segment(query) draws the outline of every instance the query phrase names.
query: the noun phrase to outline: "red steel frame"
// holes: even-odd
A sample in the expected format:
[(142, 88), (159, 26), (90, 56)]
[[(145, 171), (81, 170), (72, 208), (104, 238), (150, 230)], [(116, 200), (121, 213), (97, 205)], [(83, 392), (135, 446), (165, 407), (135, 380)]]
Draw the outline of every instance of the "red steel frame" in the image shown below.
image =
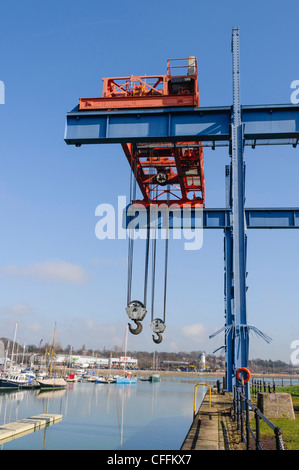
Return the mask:
[[(200, 142), (179, 142), (175, 144), (170, 143), (160, 144), (122, 144), (123, 149), (136, 179), (144, 200), (134, 201), (146, 206), (153, 204), (176, 204), (180, 206), (191, 205), (204, 205), (205, 187), (203, 160), (203, 152)], [(167, 183), (162, 186), (157, 182), (157, 174), (162, 170), (167, 176)]]
[[(79, 102), (79, 110), (104, 109), (111, 109), (157, 107), (188, 106), (198, 106), (199, 102), (197, 64), (196, 58), (190, 57), (187, 59), (169, 59), (167, 65), (167, 75), (150, 75), (123, 77), (103, 78), (103, 88), (102, 97), (94, 98), (81, 98)], [(172, 82), (176, 80), (179, 81), (180, 76), (185, 82), (184, 86), (177, 85), (173, 90)], [(184, 61), (183, 65), (173, 65), (176, 61)], [(179, 73), (184, 70), (188, 71), (184, 74)], [(191, 90), (187, 86), (189, 83)]]
[[(200, 142), (186, 142), (170, 143), (163, 142), (157, 143), (121, 144), (139, 186), (143, 199), (137, 202), (147, 206), (151, 204), (176, 204), (181, 206), (190, 205), (204, 205), (205, 191), (203, 152)], [(103, 78), (103, 92), (101, 98), (80, 98), (79, 110), (134, 108), (186, 106), (199, 106), (197, 63), (195, 56), (184, 59), (169, 59), (167, 63), (167, 75), (159, 75)], [(161, 171), (166, 179), (162, 184), (159, 178)]]

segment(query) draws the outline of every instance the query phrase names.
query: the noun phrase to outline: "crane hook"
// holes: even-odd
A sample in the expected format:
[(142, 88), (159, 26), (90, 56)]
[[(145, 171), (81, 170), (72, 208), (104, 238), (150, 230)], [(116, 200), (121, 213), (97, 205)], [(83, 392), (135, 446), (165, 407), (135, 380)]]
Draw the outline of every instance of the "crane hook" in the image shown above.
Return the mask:
[(160, 333), (156, 333), (158, 337), (159, 338), (155, 338), (154, 335), (152, 335), (153, 341), (157, 344), (161, 343), (163, 338), (162, 339), (162, 335)]
[(128, 325), (129, 329), (132, 334), (136, 335), (140, 334), (143, 328), (141, 322), (140, 322), (137, 320), (133, 320), (134, 322), (137, 326), (134, 330), (134, 327), (133, 329), (130, 323), (128, 323)]
[(153, 339), (153, 341), (157, 344), (161, 343), (163, 338), (162, 337), (161, 333), (163, 333), (166, 327), (165, 323), (162, 320), (158, 318), (157, 318), (152, 321), (151, 325), (150, 325), (153, 332), (154, 333), (159, 337), (155, 339), (154, 335), (152, 335)]

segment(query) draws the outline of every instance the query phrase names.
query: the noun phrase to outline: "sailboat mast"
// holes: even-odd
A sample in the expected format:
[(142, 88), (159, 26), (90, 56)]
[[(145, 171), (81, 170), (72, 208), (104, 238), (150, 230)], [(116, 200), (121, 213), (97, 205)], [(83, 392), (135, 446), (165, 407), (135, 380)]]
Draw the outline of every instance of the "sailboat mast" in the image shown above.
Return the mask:
[(13, 343), (12, 350), (11, 359), (10, 370), (13, 364), (13, 360), (14, 350), (16, 338), (17, 327), (18, 323), (16, 321), (15, 330)]
[(128, 325), (126, 328), (125, 344), (125, 349), (124, 364), (124, 372), (126, 369), (126, 363), (127, 349), (128, 333)]
[(51, 379), (52, 371), (52, 366), (53, 354), (55, 343), (56, 326), (56, 322), (55, 322), (53, 338), (52, 348), (51, 353), (50, 368), (49, 372), (49, 376)]

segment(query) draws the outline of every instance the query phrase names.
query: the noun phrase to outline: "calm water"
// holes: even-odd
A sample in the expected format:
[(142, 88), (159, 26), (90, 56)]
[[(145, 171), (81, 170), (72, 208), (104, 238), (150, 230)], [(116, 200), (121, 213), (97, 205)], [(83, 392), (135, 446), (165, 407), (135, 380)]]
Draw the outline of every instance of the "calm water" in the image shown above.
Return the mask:
[[(37, 390), (32, 390), (4, 393), (0, 393), (0, 424), (11, 422), (46, 412), (63, 414), (62, 421), (49, 427), (21, 437), (0, 446), (5, 450), (132, 450), (179, 450), (192, 422), (193, 412), (194, 386), (199, 380), (163, 379), (158, 383), (139, 381), (133, 385), (82, 383), (68, 384), (66, 391), (41, 392)], [(197, 397), (197, 406), (201, 403), (206, 387), (199, 386)], [(210, 379), (201, 378), (200, 382), (206, 382)]]
[[(68, 384), (66, 390), (43, 392), (34, 390), (0, 393), (0, 425), (43, 413), (53, 413), (62, 414), (62, 421), (44, 429), (26, 435), (1, 445), (3, 450), (152, 450), (179, 450), (192, 422), (193, 415), (194, 385), (199, 382), (215, 384), (215, 380), (208, 377), (202, 377), (196, 379), (164, 378), (158, 383), (139, 381), (135, 384), (130, 385), (83, 383)], [(198, 408), (208, 387), (198, 386), (197, 407)], [(284, 386), (291, 382), (284, 378)], [(299, 383), (297, 379), (292, 381), (294, 385)], [(276, 383), (282, 385), (280, 378)]]

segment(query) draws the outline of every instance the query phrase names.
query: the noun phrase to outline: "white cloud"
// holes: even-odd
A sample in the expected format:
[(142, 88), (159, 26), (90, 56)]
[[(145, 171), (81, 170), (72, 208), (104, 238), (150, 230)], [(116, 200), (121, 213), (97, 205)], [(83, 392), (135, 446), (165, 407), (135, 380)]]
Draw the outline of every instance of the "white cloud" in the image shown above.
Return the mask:
[(10, 265), (0, 268), (0, 273), (14, 277), (32, 278), (34, 279), (54, 281), (65, 282), (75, 284), (82, 284), (86, 281), (87, 277), (86, 273), (83, 268), (78, 265), (73, 264), (63, 261), (48, 261), (46, 262), (33, 264), (23, 267), (15, 265)]
[(184, 337), (191, 340), (196, 343), (199, 343), (207, 339), (207, 330), (204, 326), (204, 325), (200, 323), (198, 324), (187, 325), (182, 328), (182, 333)]
[(34, 313), (30, 306), (24, 303), (16, 303), (12, 305), (7, 309), (7, 313), (17, 316), (30, 315)]
[(20, 318), (25, 319), (23, 318), (36, 314), (33, 310), (28, 304), (20, 302), (21, 303), (15, 303), (9, 306), (6, 306), (0, 307), (0, 313), (3, 317), (3, 315), (8, 315), (9, 317)]
[(32, 324), (28, 326), (28, 330), (31, 332), (36, 333), (38, 333), (44, 330), (42, 329), (44, 328), (40, 323), (36, 322), (32, 323)]
[(123, 342), (124, 330), (120, 328), (117, 324), (107, 323), (100, 323), (91, 319), (86, 318), (82, 318), (76, 317), (68, 327), (72, 332), (74, 336), (77, 334), (77, 337), (86, 338), (84, 342), (87, 344), (88, 340), (95, 341), (95, 344), (99, 344), (100, 341), (105, 342), (109, 341), (113, 347), (116, 344), (122, 344)]

